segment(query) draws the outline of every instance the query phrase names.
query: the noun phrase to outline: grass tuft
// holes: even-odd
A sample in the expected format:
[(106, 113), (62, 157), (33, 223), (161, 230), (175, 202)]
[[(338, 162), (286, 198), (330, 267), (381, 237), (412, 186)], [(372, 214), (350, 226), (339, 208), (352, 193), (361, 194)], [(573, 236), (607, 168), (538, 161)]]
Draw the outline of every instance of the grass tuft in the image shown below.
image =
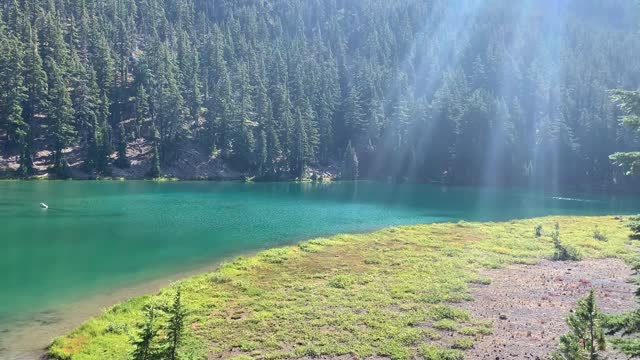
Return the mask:
[(329, 280), (328, 285), (335, 288), (342, 289), (346, 289), (350, 287), (354, 282), (353, 278), (351, 276), (347, 275), (336, 275), (331, 279)]

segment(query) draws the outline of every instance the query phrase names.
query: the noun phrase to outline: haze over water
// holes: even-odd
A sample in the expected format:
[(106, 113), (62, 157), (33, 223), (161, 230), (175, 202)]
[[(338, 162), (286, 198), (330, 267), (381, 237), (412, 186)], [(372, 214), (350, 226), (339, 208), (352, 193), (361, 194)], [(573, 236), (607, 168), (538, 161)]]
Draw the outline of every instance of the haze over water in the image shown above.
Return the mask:
[[(11, 329), (14, 324), (32, 320), (48, 310), (117, 289), (192, 270), (228, 257), (318, 236), (369, 230), (393, 225), (465, 220), (502, 220), (556, 214), (602, 215), (607, 214), (627, 214), (640, 212), (640, 197), (628, 195), (608, 196), (604, 195), (546, 194), (528, 190), (485, 188), (449, 188), (419, 184), (390, 184), (370, 182), (321, 184), (301, 183), (239, 183), (126, 181), (120, 182), (0, 181), (0, 275), (0, 331)], [(38, 207), (41, 201), (49, 205), (48, 211)]]

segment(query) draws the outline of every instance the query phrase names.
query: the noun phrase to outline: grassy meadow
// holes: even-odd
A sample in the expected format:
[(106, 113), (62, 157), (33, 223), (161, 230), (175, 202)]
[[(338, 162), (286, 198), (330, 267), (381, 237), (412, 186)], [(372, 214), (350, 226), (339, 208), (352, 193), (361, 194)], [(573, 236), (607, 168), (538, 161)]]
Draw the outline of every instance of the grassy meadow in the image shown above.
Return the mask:
[[(178, 286), (187, 312), (184, 340), (179, 349), (181, 359), (225, 358), (248, 359), (280, 359), (351, 354), (360, 358), (378, 356), (400, 359), (416, 358), (449, 360), (462, 359), (465, 349), (472, 348), (475, 338), (491, 333), (492, 323), (474, 318), (456, 305), (470, 300), (469, 283), (486, 284), (492, 280), (477, 275), (482, 268), (500, 268), (513, 264), (530, 264), (554, 255), (552, 236), (555, 223), (559, 223), (561, 243), (574, 248), (585, 258), (615, 257), (634, 262), (638, 247), (630, 239), (625, 219), (610, 217), (551, 217), (495, 223), (448, 223), (395, 227), (364, 234), (351, 234), (309, 240), (294, 246), (272, 249), (222, 265), (217, 271), (192, 277), (176, 283), (153, 295), (138, 297), (112, 307), (65, 336), (56, 339), (48, 351), (51, 356), (60, 359), (131, 359), (132, 342), (138, 335), (137, 324), (143, 320), (143, 307), (152, 305), (159, 309), (170, 306)], [(541, 237), (536, 236), (535, 227), (542, 225)]]

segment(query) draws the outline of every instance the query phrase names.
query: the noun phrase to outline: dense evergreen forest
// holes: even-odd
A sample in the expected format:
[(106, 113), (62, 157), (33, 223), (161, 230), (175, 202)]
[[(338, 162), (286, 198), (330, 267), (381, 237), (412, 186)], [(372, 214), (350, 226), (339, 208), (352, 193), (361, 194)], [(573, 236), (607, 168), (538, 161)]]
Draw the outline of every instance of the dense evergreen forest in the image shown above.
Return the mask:
[(298, 178), (330, 166), (342, 168), (346, 178), (360, 177), (467, 184), (532, 185), (553, 189), (567, 188), (596, 189), (628, 188), (640, 182), (610, 161), (609, 154), (639, 148), (636, 135), (618, 121), (623, 114), (610, 97), (610, 88), (636, 90), (640, 84), (640, 16), (636, 2), (629, 0), (325, 0), (2, 0), (0, 23), (0, 146), (3, 158), (16, 158), (15, 175), (32, 175), (36, 154), (45, 150), (52, 172), (60, 177), (70, 176), (70, 155), (80, 159), (72, 164), (88, 174), (109, 175), (113, 169), (129, 167), (135, 143), (140, 150), (147, 177), (162, 175), (164, 167), (183, 162), (193, 152), (215, 159), (242, 173), (265, 179)]

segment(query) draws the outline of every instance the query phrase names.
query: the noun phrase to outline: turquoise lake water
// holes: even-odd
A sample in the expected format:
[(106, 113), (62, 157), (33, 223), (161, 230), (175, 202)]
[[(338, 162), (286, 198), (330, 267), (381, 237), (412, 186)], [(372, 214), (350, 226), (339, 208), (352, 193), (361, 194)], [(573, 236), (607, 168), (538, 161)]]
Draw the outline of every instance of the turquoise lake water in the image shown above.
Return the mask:
[[(304, 183), (248, 183), (115, 181), (111, 182), (53, 181), (2, 181), (0, 188), (0, 328), (39, 312), (101, 292), (131, 284), (153, 280), (173, 273), (185, 271), (235, 255), (295, 242), (302, 239), (344, 232), (366, 231), (392, 225), (465, 220), (502, 220), (556, 214), (626, 214), (640, 212), (640, 197), (627, 195), (550, 195), (535, 191), (487, 188), (448, 188), (432, 185), (375, 183), (371, 182), (320, 184)], [(41, 201), (49, 205), (48, 211), (38, 207)]]

